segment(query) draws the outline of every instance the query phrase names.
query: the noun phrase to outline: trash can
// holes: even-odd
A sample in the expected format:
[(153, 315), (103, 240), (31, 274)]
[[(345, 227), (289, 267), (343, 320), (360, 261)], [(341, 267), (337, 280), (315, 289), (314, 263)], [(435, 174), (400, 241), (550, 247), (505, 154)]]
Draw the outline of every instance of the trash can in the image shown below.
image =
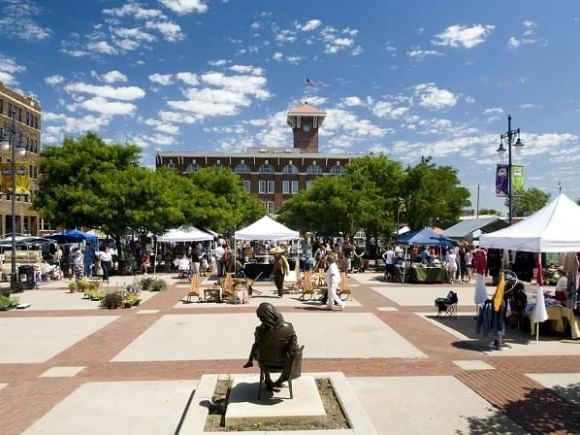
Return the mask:
[(34, 289), (34, 267), (31, 265), (21, 265), (18, 269), (18, 276), (21, 289)]

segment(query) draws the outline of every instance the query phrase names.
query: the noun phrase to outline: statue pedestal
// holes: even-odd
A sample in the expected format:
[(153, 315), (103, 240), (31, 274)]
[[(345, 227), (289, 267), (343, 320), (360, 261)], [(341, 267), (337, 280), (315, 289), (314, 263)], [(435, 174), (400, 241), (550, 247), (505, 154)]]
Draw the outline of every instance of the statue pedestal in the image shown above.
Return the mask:
[(317, 422), (324, 421), (326, 414), (314, 377), (310, 376), (303, 376), (292, 381), (294, 399), (290, 399), (290, 394), (287, 383), (277, 392), (270, 392), (264, 387), (261, 400), (258, 402), (259, 375), (251, 376), (236, 376), (233, 380), (231, 392), (225, 418), (226, 427), (242, 423), (268, 423)]

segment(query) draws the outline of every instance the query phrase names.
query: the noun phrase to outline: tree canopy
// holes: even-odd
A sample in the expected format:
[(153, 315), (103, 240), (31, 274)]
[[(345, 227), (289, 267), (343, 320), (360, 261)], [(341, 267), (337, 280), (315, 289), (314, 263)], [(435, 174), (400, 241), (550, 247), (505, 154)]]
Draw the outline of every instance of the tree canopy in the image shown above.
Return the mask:
[(285, 201), (279, 213), (279, 219), (302, 231), (341, 232), (350, 237), (359, 229), (365, 230), (368, 235), (379, 236), (388, 239), (393, 238), (393, 232), (398, 221), (405, 222), (417, 229), (429, 224), (447, 226), (455, 223), (463, 208), (468, 205), (469, 191), (461, 186), (455, 169), (445, 166), (438, 166), (432, 163), (430, 159), (424, 159), (418, 164), (404, 169), (400, 163), (381, 155), (376, 157), (368, 156), (352, 160), (346, 168), (346, 173), (341, 176), (327, 176), (316, 179), (310, 189), (304, 190)]
[[(512, 196), (512, 212), (513, 216), (526, 216), (534, 212), (539, 210), (545, 206), (550, 198), (550, 194), (542, 191), (536, 188), (531, 188), (523, 191), (519, 191)], [(508, 201), (506, 198), (506, 206), (510, 206)]]
[(34, 198), (33, 206), (55, 225), (71, 228), (84, 227), (99, 228), (117, 239), (129, 230), (159, 234), (170, 228), (186, 224), (212, 228), (219, 232), (231, 230), (265, 213), (262, 204), (243, 190), (242, 183), (236, 175), (227, 170), (203, 169), (190, 178), (182, 176), (167, 167), (156, 171), (139, 165), (140, 149), (134, 145), (108, 144), (92, 132), (78, 138), (66, 138), (61, 146), (50, 147), (43, 152), (40, 162), (39, 194)]

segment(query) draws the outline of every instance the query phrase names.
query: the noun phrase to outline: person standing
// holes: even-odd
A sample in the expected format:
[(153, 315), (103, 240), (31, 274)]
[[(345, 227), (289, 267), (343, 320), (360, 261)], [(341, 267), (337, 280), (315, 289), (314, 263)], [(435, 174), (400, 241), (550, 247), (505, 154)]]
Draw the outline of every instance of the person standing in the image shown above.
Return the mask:
[(275, 285), (277, 290), (278, 296), (280, 299), (283, 295), (283, 291), (284, 277), (288, 274), (289, 270), (289, 265), (287, 260), (284, 254), (285, 250), (279, 247), (275, 247), (271, 252), (274, 257), (274, 263), (273, 268)]
[(338, 305), (341, 311), (345, 309), (345, 304), (340, 298), (337, 293), (341, 281), (340, 274), (338, 267), (336, 263), (336, 257), (334, 253), (332, 253), (327, 255), (326, 260), (328, 264), (328, 268), (326, 272), (327, 296), (327, 309), (332, 310), (335, 303)]
[(223, 259), (225, 252), (225, 243), (223, 244), (218, 244), (218, 245), (215, 250), (215, 255), (217, 275), (218, 278), (224, 276), (224, 263)]
[(148, 270), (150, 266), (150, 256), (149, 252), (145, 249), (141, 258), (141, 267), (143, 275), (146, 276), (148, 275)]
[(95, 257), (95, 253), (94, 249), (90, 243), (86, 243), (83, 254), (84, 268), (84, 275), (87, 277), (92, 277), (93, 273), (92, 269)]
[(80, 249), (76, 249), (73, 254), (72, 257), (72, 263), (74, 276), (77, 280), (83, 277), (83, 272), (84, 266), (83, 255)]
[(198, 273), (199, 275), (200, 271), (201, 256), (202, 252), (201, 247), (201, 243), (198, 242), (194, 248), (193, 248), (191, 256), (192, 262), (192, 272), (193, 274)]
[(448, 278), (450, 283), (453, 284), (457, 270), (458, 267), (456, 253), (455, 255), (455, 250), (451, 249), (449, 249), (447, 255), (446, 262), (448, 274)]
[(385, 268), (384, 277), (385, 281), (392, 281), (394, 277), (394, 269), (395, 255), (394, 251), (392, 247), (388, 247), (386, 251), (382, 255), (382, 257), (385, 262)]
[(99, 253), (99, 259), (100, 259), (103, 276), (102, 277), (103, 282), (109, 282), (109, 276), (111, 271), (112, 263), (112, 255), (111, 248), (107, 246)]
[(301, 242), (301, 251), (302, 251), (304, 271), (312, 271), (314, 264), (314, 258), (312, 250), (311, 238), (308, 232), (304, 238)]

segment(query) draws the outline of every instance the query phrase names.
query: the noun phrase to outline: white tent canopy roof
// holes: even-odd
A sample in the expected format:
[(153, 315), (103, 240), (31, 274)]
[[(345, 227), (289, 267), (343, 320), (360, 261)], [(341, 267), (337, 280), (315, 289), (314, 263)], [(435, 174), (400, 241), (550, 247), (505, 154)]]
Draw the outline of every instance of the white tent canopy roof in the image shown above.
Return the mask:
[(235, 232), (235, 239), (240, 240), (269, 240), (273, 241), (284, 240), (291, 240), (299, 238), (299, 232), (288, 228), (275, 220), (266, 215), (247, 227)]
[(214, 237), (210, 234), (204, 232), (194, 227), (181, 227), (179, 228), (170, 230), (158, 238), (158, 242), (187, 242), (202, 241), (213, 240)]
[(481, 235), (480, 240), (481, 247), (531, 252), (580, 252), (580, 207), (564, 194), (560, 195), (543, 208), (519, 223), (495, 232)]

